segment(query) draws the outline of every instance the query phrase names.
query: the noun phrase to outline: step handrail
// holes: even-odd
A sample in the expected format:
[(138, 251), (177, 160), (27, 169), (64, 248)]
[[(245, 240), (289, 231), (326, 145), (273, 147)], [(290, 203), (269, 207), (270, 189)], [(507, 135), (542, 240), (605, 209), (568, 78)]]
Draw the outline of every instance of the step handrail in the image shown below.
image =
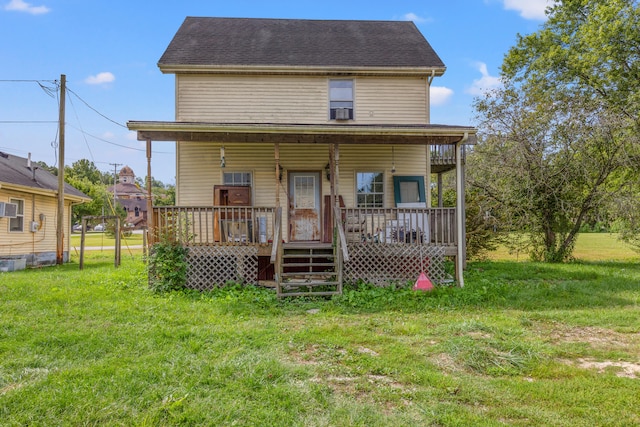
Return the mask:
[(339, 246), (342, 252), (342, 256), (343, 262), (349, 262), (349, 256), (345, 233), (342, 221), (340, 221), (341, 215), (341, 210), (338, 206), (334, 206), (334, 225), (337, 229), (339, 241)]
[(280, 248), (281, 243), (281, 236), (282, 208), (277, 206), (276, 211), (274, 218), (275, 222), (274, 227), (274, 231), (273, 242), (270, 261), (272, 263), (276, 263), (276, 262)]

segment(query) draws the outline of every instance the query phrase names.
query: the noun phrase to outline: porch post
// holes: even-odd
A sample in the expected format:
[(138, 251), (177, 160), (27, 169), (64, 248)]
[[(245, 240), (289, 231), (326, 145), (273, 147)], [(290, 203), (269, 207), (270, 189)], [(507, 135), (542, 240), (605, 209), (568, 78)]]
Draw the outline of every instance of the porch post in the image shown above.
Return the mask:
[(275, 155), (275, 173), (276, 195), (276, 208), (280, 208), (280, 185), (279, 181), (280, 173), (280, 158), (279, 143), (275, 143), (274, 147)]
[(146, 142), (147, 171), (147, 229), (148, 237), (147, 241), (150, 246), (153, 245), (155, 232), (154, 225), (152, 191), (151, 159), (152, 153), (152, 144), (151, 139), (147, 139)]
[(334, 144), (329, 144), (329, 160), (330, 182), (330, 202), (332, 209), (337, 205), (337, 195), (335, 191), (335, 148)]
[(456, 260), (456, 278), (460, 287), (464, 287), (463, 271), (464, 263), (464, 247), (465, 243), (464, 226), (464, 190), (462, 164), (462, 146), (468, 136), (466, 132), (464, 138), (456, 144), (456, 223), (457, 243), (456, 247), (457, 251)]
[[(334, 148), (334, 160), (335, 166), (332, 175), (332, 180), (334, 184), (335, 192), (336, 196), (340, 195), (339, 194), (339, 144), (333, 144)], [(335, 206), (339, 206), (339, 197), (336, 197)]]
[(443, 207), (443, 180), (442, 173), (438, 173), (437, 178), (438, 198), (438, 207)]
[(429, 144), (425, 144), (426, 154), (426, 207), (429, 208), (432, 206), (431, 181), (431, 149)]

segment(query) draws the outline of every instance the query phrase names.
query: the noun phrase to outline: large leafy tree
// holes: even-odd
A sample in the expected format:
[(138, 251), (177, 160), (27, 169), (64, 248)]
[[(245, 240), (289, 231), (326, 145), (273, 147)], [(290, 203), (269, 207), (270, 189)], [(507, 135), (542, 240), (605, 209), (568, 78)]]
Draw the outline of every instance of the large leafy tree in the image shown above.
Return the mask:
[(505, 87), (476, 102), (481, 134), (480, 142), (469, 160), (469, 179), (471, 186), (481, 191), (490, 203), (492, 216), (498, 217), (503, 227), (508, 230), (528, 231), (530, 238), (528, 242), (533, 258), (548, 261), (563, 261), (571, 256), (577, 234), (588, 216), (609, 200), (619, 196), (627, 181), (618, 179), (619, 175), (631, 169), (638, 137), (621, 125), (627, 119), (612, 112), (589, 98), (580, 98), (574, 93), (562, 102), (547, 97), (534, 85), (511, 85), (507, 82)]
[(561, 261), (570, 257), (577, 233), (585, 220), (614, 201), (618, 207), (627, 206), (638, 196), (633, 190), (638, 168), (638, 133), (640, 129), (640, 43), (638, 2), (626, 0), (567, 0), (556, 2), (548, 11), (548, 19), (538, 32), (521, 37), (505, 58), (502, 69), (505, 87), (476, 102), (482, 139), (470, 161), (474, 164), (469, 168), (471, 184), (482, 191), (493, 204), (492, 213), (500, 218), (506, 229), (529, 231), (533, 257), (550, 261)]
[(543, 90), (552, 98), (558, 87), (573, 90), (600, 102), (608, 108), (627, 117), (634, 126), (640, 126), (640, 15), (639, 2), (635, 0), (557, 0), (548, 11), (548, 19), (539, 31), (526, 36), (519, 36), (517, 44), (506, 55), (502, 68), (503, 75), (510, 80), (534, 82), (539, 90)]

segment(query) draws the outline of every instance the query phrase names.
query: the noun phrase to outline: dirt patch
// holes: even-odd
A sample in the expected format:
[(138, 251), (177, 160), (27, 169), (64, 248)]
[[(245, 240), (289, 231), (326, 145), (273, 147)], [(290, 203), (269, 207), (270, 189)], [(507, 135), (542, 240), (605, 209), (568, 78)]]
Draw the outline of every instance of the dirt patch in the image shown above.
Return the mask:
[(11, 383), (13, 384), (9, 384), (4, 387), (0, 389), (0, 395), (3, 395), (7, 393), (18, 389), (22, 387), (24, 385), (20, 383)]
[(616, 376), (625, 378), (640, 379), (640, 363), (635, 363), (620, 361), (604, 361), (598, 362), (591, 359), (578, 359), (576, 362), (580, 368), (589, 369), (595, 369), (600, 373), (604, 373), (608, 370), (614, 370)]
[(365, 354), (375, 357), (377, 357), (380, 355), (377, 352), (368, 348), (362, 346), (357, 349), (358, 353)]
[(446, 353), (440, 353), (435, 355), (430, 359), (437, 367), (446, 372), (452, 372), (456, 371), (460, 369), (454, 358), (450, 354)]
[(624, 334), (608, 329), (593, 327), (564, 327), (560, 328), (554, 328), (549, 335), (552, 340), (557, 343), (587, 343), (594, 348), (613, 348), (611, 347), (625, 348), (640, 342), (640, 338), (638, 334)]

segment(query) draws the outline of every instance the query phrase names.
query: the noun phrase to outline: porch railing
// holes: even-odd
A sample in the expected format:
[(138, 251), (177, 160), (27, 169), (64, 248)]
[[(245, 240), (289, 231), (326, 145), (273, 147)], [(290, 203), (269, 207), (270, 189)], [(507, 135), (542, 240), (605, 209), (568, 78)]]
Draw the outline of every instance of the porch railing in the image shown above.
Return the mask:
[[(275, 207), (243, 207), (209, 206), (203, 207), (155, 206), (153, 210), (153, 222), (156, 228), (152, 234), (154, 241), (163, 236), (186, 245), (270, 245), (274, 240), (274, 235), (280, 236), (276, 219), (283, 221)], [(434, 245), (455, 247), (457, 243), (456, 224), (456, 208), (342, 208), (338, 210), (341, 226), (337, 237), (341, 238), (341, 249), (348, 243), (359, 242), (363, 243), (410, 244)]]
[(418, 244), (448, 246), (457, 246), (456, 221), (456, 208), (340, 208), (340, 216), (345, 232), (347, 242), (398, 244)]
[(154, 239), (165, 237), (185, 245), (269, 245), (273, 240), (275, 226), (276, 208), (270, 207), (239, 207), (217, 206), (193, 207), (167, 206), (157, 206), (153, 208)]
[[(456, 165), (456, 145), (430, 145), (431, 157), (431, 161), (432, 165)], [(465, 150), (463, 145), (462, 154), (462, 161), (465, 161)]]

